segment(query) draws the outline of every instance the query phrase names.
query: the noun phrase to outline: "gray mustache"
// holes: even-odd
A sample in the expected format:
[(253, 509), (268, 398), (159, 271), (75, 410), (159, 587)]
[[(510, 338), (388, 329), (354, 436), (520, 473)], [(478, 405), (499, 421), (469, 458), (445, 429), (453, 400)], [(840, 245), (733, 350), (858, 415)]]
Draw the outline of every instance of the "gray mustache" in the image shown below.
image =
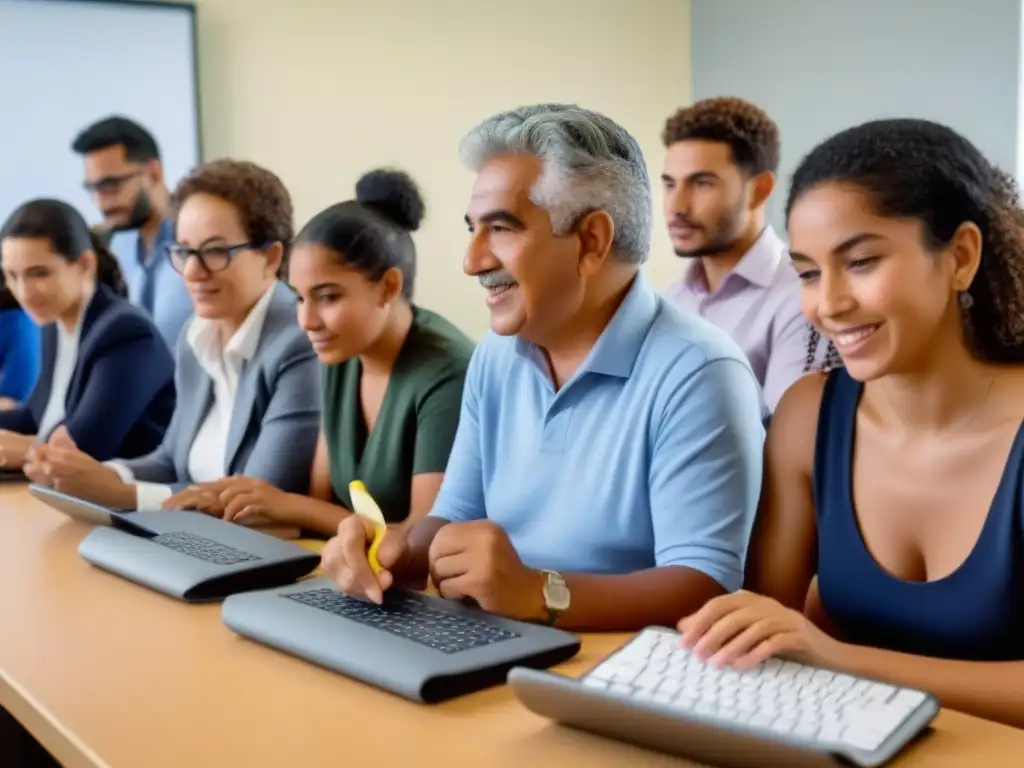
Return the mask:
[(478, 276), (479, 283), (485, 288), (488, 289), (504, 286), (516, 285), (517, 281), (505, 270), (495, 270)]

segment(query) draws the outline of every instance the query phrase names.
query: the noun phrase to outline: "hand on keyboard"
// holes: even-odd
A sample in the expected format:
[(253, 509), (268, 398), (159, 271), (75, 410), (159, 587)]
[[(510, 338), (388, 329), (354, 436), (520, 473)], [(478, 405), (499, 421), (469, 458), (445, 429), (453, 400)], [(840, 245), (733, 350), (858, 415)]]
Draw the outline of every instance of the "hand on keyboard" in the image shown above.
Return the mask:
[(339, 524), (337, 535), (328, 542), (324, 549), (322, 557), (322, 568), (338, 585), (343, 592), (350, 596), (368, 599), (378, 604), (383, 603), (383, 594), (394, 582), (392, 570), (405, 556), (407, 548), (404, 530), (390, 529), (386, 532), (377, 552), (377, 559), (381, 569), (376, 577), (372, 571), (367, 556), (369, 546), (374, 534), (372, 523), (352, 513)]
[(826, 666), (834, 665), (840, 643), (821, 630), (801, 613), (786, 607), (773, 599), (745, 591), (740, 591), (711, 600), (695, 613), (681, 620), (676, 626), (683, 636), (684, 647), (691, 649), (701, 658), (718, 667), (730, 666), (739, 670), (748, 669), (771, 657), (781, 654), (806, 664)]
[[(581, 678), (583, 688), (615, 697), (626, 706), (620, 713), (628, 718), (633, 707), (640, 705), (677, 722), (663, 734), (676, 754), (711, 762), (701, 751), (701, 738), (688, 739), (689, 724), (721, 725), (720, 740), (748, 737), (759, 739), (769, 748), (779, 738), (796, 738), (803, 746), (829, 753), (840, 752), (851, 760), (843, 765), (879, 765), (930, 721), (939, 708), (924, 692), (857, 677), (788, 660), (771, 659), (743, 671), (713, 667), (682, 646), (678, 635), (666, 629), (649, 627)], [(778, 621), (793, 629), (796, 621), (781, 614), (782, 608), (770, 609), (765, 598), (742, 594), (720, 599), (725, 605), (751, 607), (748, 615), (755, 623), (737, 621), (741, 628), (756, 627), (756, 616), (767, 623)], [(748, 752), (747, 765), (758, 766), (769, 763)], [(772, 637), (798, 636), (798, 631), (782, 632)], [(717, 613), (729, 615), (720, 603)], [(732, 615), (743, 614), (744, 607), (732, 611)]]

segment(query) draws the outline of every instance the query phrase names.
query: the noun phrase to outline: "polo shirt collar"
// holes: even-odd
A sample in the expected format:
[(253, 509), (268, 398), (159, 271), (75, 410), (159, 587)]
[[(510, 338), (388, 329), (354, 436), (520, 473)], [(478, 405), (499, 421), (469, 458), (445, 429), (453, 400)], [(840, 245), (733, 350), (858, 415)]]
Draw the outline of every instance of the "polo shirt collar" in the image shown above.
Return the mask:
[[(585, 373), (594, 373), (624, 378), (629, 377), (657, 312), (657, 297), (642, 270), (639, 270), (621, 303), (581, 366), (572, 379), (577, 379)], [(533, 344), (517, 336), (515, 343), (517, 353), (545, 370), (544, 356)]]

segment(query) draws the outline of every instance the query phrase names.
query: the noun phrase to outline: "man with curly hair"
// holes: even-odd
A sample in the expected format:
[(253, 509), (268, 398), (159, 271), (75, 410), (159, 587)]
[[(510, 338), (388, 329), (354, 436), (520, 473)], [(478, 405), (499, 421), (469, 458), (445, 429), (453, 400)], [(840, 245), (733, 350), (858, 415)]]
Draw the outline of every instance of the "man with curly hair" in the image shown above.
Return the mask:
[(762, 387), (766, 406), (772, 410), (785, 390), (805, 372), (808, 326), (801, 314), (799, 278), (789, 262), (786, 245), (766, 221), (766, 205), (774, 189), (780, 151), (779, 128), (760, 108), (738, 98), (713, 98), (680, 109), (667, 120), (662, 137), (667, 150), (662, 177), (666, 221), (675, 253), (688, 261), (681, 279), (668, 288), (667, 297), (730, 333), (744, 351)]

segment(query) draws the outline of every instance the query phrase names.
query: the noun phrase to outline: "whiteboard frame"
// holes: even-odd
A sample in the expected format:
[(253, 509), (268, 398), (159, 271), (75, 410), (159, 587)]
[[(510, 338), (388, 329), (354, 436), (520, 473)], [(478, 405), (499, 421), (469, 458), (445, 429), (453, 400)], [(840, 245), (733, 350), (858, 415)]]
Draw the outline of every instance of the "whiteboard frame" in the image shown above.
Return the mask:
[[(194, 127), (197, 165), (205, 162), (205, 152), (202, 131), (201, 89), (198, 41), (198, 12), (194, 3), (177, 0), (50, 0), (50, 2), (61, 2), (78, 5), (125, 6), (142, 9), (151, 8), (178, 10), (188, 15), (192, 41), (192, 64), (194, 113), (196, 118)], [(27, 3), (33, 0), (21, 0)]]

